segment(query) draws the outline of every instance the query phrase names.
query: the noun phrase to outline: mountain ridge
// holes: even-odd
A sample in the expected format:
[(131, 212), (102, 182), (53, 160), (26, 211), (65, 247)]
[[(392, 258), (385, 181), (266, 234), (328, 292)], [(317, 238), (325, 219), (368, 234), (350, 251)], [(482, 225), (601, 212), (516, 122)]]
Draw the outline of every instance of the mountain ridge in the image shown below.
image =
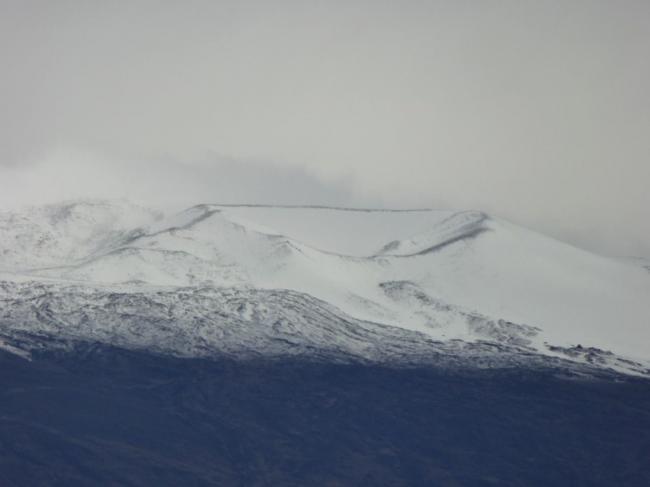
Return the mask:
[[(372, 323), (418, 334), (434, 342), (462, 341), (469, 344), (486, 340), (503, 347), (516, 347), (523, 356), (529, 353), (644, 375), (650, 363), (650, 351), (645, 344), (650, 307), (643, 298), (650, 295), (650, 275), (640, 266), (601, 257), (475, 211), (338, 209), (333, 207), (200, 204), (169, 217), (124, 201), (103, 203), (83, 202), (24, 211), (0, 213), (0, 277), (14, 293), (22, 280), (34, 288), (48, 284), (51, 299), (62, 293), (73, 297), (85, 286), (92, 293), (111, 285), (135, 296), (139, 292), (155, 294), (157, 289), (204, 289), (295, 293), (331, 305), (335, 311), (328, 320), (342, 324), (350, 317), (360, 323)], [(45, 318), (30, 321), (6, 311), (0, 315), (0, 331), (7, 337), (29, 321), (37, 330)], [(337, 333), (309, 343), (312, 350), (329, 348)], [(292, 320), (318, 328), (306, 308)], [(239, 328), (242, 339), (258, 325), (274, 327), (262, 319)], [(170, 326), (185, 334), (189, 318), (183, 317)], [(2, 305), (18, 307), (18, 301), (7, 292)], [(78, 332), (73, 339), (86, 340), (94, 335)], [(100, 313), (93, 316), (100, 326), (108, 319)], [(114, 338), (129, 345), (122, 335)], [(259, 353), (270, 353), (266, 344)], [(78, 304), (96, 310), (90, 303)], [(165, 346), (177, 351), (171, 341)], [(354, 352), (357, 360), (365, 354)], [(56, 262), (56, 266), (37, 265)]]

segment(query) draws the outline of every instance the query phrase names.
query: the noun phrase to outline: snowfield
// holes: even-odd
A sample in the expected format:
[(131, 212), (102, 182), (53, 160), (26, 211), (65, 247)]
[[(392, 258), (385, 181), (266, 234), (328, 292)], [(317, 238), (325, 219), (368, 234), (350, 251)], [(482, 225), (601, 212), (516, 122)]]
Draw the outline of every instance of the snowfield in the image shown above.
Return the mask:
[(341, 208), (198, 205), (171, 216), (122, 201), (78, 201), (0, 214), (0, 347), (18, 353), (63, 341), (86, 340), (185, 356), (299, 355), (403, 363), (427, 362), (451, 365), (492, 366), (527, 363), (566, 364), (646, 375), (650, 361), (650, 275), (644, 262), (602, 257), (479, 212), (363, 210)]

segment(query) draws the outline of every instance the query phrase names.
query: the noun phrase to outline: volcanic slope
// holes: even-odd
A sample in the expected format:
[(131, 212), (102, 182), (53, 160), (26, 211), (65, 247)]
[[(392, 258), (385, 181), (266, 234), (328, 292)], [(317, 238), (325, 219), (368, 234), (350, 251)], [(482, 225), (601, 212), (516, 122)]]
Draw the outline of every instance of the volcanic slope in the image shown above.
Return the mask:
[[(596, 255), (480, 212), (460, 212), (429, 210), (365, 210), (341, 208), (197, 205), (170, 217), (123, 201), (81, 201), (0, 214), (0, 275), (2, 282), (0, 325), (5, 347), (26, 348), (24, 336), (41, 333), (73, 339), (156, 349), (184, 355), (217, 353), (290, 353), (291, 346), (276, 347), (274, 340), (286, 339), (288, 328), (293, 329), (295, 349), (307, 354), (335, 350), (357, 358), (410, 361), (460, 347), (475, 350), (496, 345), (495, 354), (522, 354), (646, 375), (650, 356), (650, 273), (638, 263)], [(112, 299), (118, 313), (99, 312)], [(179, 314), (179, 296), (188, 296), (184, 311)], [(140, 321), (128, 320), (125, 307)], [(238, 307), (228, 304), (237, 295)], [(375, 336), (363, 338), (369, 328)]]

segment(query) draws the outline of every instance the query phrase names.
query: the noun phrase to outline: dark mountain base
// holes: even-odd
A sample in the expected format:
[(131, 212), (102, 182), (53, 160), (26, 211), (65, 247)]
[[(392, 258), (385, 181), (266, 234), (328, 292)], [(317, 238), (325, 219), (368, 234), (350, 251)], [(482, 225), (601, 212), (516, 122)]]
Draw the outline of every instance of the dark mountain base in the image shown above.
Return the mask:
[(552, 486), (650, 486), (650, 382), (642, 380), (581, 380), (557, 377), (557, 371), (517, 371), (454, 373), (428, 369), (397, 369), (357, 365), (317, 364), (297, 361), (242, 363), (227, 361), (185, 360), (107, 348), (85, 347), (73, 352), (44, 354), (31, 362), (0, 352), (0, 486), (33, 486), (118, 485), (122, 486), (297, 485)]

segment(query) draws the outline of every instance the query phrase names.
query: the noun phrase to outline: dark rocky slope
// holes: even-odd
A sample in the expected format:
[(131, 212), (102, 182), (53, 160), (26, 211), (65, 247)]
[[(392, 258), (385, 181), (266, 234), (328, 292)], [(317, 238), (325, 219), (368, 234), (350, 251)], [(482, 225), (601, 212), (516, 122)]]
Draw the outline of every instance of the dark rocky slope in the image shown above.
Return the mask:
[(112, 485), (129, 486), (286, 485), (567, 486), (650, 486), (650, 381), (628, 377), (586, 378), (560, 374), (556, 368), (455, 371), (427, 367), (395, 368), (374, 365), (318, 363), (301, 360), (247, 361), (182, 359), (93, 345), (79, 345), (71, 351), (45, 351), (31, 362), (0, 351), (0, 486), (59, 486)]

